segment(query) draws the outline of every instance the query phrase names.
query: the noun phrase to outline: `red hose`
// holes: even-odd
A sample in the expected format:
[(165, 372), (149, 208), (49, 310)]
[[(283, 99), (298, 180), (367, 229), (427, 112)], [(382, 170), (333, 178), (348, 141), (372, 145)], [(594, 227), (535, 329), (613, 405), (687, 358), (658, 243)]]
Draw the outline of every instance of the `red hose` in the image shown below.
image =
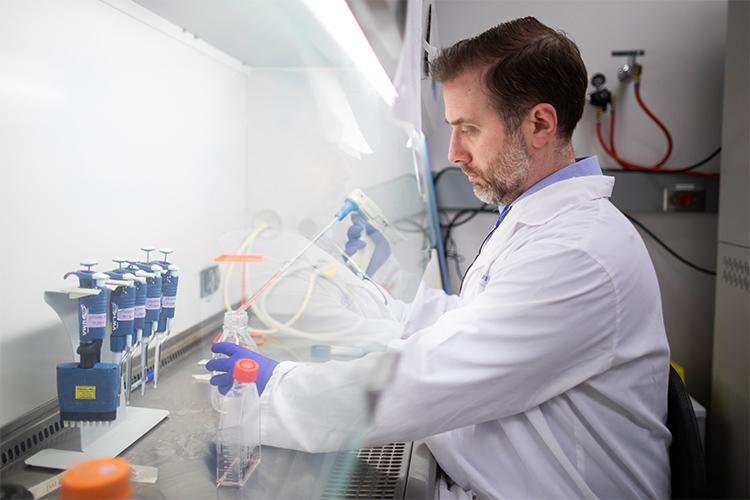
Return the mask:
[(596, 134), (599, 142), (601, 146), (608, 155), (614, 159), (617, 159), (613, 153), (608, 146), (604, 141), (601, 128), (601, 122), (597, 119), (596, 126)]
[(640, 106), (646, 113), (659, 127), (663, 132), (667, 140), (667, 150), (662, 159), (654, 168), (659, 168), (666, 163), (672, 152), (673, 148), (673, 141), (670, 133), (666, 126), (655, 116), (642, 100), (640, 92), (640, 83), (635, 83), (634, 89), (636, 98)]
[(615, 159), (617, 160), (619, 157), (616, 151), (614, 133), (615, 135), (615, 112), (616, 114), (614, 104), (611, 110), (610, 123), (609, 136), (610, 148)]
[[(597, 116), (596, 125), (596, 133), (598, 141), (605, 152), (626, 170), (647, 171), (651, 171), (658, 170), (664, 172), (668, 172), (671, 170), (652, 167), (646, 167), (628, 162), (619, 157), (613, 149), (605, 143), (601, 127), (601, 122)], [(720, 175), (696, 171), (688, 171), (686, 172), (678, 172), (690, 175), (718, 179)], [(610, 141), (613, 141), (614, 119), (614, 111), (610, 116)]]
[[(636, 100), (647, 115), (654, 121), (664, 134), (667, 140), (667, 150), (661, 160), (657, 163), (650, 166), (633, 163), (626, 160), (619, 156), (616, 149), (615, 138), (615, 110), (613, 106), (610, 112), (609, 145), (605, 143), (601, 129), (601, 123), (597, 116), (596, 131), (598, 140), (605, 152), (623, 168), (628, 170), (649, 171), (660, 170), (662, 166), (666, 163), (673, 150), (673, 141), (670, 133), (667, 128), (644, 103), (641, 97), (640, 90), (640, 83), (635, 83), (635, 92)], [(718, 175), (709, 173), (688, 171), (686, 174), (713, 178), (718, 178)]]
[(666, 162), (671, 155), (673, 147), (673, 143), (671, 135), (669, 131), (666, 127), (653, 113), (645, 104), (642, 99), (640, 93), (640, 83), (635, 83), (635, 93), (637, 101), (646, 114), (657, 124), (664, 134), (667, 140), (667, 150), (665, 154), (659, 162), (653, 165), (643, 165), (630, 162), (622, 158), (618, 155), (616, 150), (614, 130), (615, 128), (615, 113), (613, 108), (610, 117), (610, 147), (611, 155), (623, 168), (637, 170), (653, 170), (660, 169)]

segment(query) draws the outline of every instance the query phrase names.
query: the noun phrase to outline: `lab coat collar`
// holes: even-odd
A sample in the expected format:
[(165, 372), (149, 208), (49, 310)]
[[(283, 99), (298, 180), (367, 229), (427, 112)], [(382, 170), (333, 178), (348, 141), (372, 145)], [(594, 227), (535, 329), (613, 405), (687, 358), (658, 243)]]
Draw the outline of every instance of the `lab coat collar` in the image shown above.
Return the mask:
[(515, 201), (511, 203), (511, 206), (523, 199), (555, 183), (572, 178), (595, 175), (603, 175), (596, 155), (588, 157), (576, 158), (575, 162), (555, 172), (540, 180), (519, 196)]
[(512, 207), (520, 201), (529, 196), (551, 185), (561, 181), (576, 177), (589, 176), (594, 175), (601, 176), (602, 172), (596, 155), (588, 157), (576, 158), (575, 162), (559, 170), (540, 180), (524, 192), (510, 204), (505, 206), (498, 206), (498, 210), (500, 214), (496, 223), (495, 227), (499, 226)]
[(589, 175), (580, 177), (572, 177), (552, 184), (519, 200), (514, 204), (514, 208), (508, 214), (506, 224), (519, 223), (532, 226), (544, 224), (559, 214), (580, 203), (601, 198), (607, 198), (611, 196), (614, 184), (614, 177), (599, 175)]

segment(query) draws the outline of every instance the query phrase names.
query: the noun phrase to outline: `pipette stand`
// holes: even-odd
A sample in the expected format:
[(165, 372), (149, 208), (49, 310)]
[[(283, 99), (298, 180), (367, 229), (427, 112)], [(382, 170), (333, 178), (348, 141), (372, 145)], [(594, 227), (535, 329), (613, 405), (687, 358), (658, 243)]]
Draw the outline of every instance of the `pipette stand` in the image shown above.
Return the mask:
[[(120, 400), (116, 419), (111, 422), (80, 422), (70, 424), (80, 429), (80, 451), (47, 448), (26, 459), (24, 463), (28, 465), (56, 469), (67, 469), (78, 463), (89, 459), (105, 457), (116, 457), (169, 415), (169, 411), (165, 410), (127, 406), (125, 402), (124, 389), (120, 386)], [(44, 299), (59, 316), (71, 341), (71, 346), (78, 346), (78, 328), (77, 303), (76, 299), (87, 293), (86, 288), (76, 290), (45, 291)], [(103, 348), (102, 361), (120, 363), (120, 353), (111, 353), (108, 348)], [(109, 335), (104, 338), (103, 346), (109, 346)], [(76, 355), (74, 347), (74, 360)]]

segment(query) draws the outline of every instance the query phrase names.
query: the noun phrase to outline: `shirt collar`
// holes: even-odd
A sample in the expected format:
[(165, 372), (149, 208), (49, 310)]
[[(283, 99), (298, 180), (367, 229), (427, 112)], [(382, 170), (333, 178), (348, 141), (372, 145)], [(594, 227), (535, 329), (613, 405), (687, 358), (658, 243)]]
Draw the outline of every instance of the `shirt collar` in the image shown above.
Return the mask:
[(602, 175), (602, 171), (596, 156), (577, 158), (575, 162), (557, 171), (542, 179), (533, 185), (508, 205), (502, 206), (498, 206), (499, 216), (495, 226), (496, 228), (501, 223), (514, 204), (526, 197), (560, 181), (578, 177), (597, 175)]

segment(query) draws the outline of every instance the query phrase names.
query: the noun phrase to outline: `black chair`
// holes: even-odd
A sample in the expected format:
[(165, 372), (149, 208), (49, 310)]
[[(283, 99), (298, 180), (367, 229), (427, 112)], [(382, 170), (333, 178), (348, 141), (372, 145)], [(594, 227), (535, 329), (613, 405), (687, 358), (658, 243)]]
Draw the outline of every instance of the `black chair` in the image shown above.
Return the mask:
[(666, 425), (672, 434), (672, 442), (669, 450), (671, 470), (672, 499), (693, 499), (706, 498), (707, 485), (705, 459), (696, 417), (687, 391), (681, 379), (674, 368), (670, 366), (668, 389), (668, 412)]

